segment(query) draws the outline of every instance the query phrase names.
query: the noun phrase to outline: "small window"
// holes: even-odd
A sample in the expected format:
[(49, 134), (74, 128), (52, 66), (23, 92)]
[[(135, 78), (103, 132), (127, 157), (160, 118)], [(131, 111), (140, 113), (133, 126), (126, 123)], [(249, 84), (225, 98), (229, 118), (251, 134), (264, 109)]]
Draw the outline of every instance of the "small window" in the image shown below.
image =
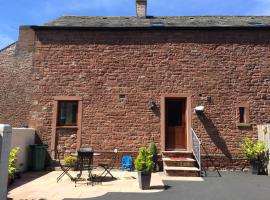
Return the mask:
[(76, 101), (59, 101), (58, 108), (58, 126), (77, 126), (77, 120), (78, 106), (78, 102)]
[(249, 115), (249, 107), (247, 103), (239, 103), (241, 104), (237, 104), (237, 122), (238, 126), (250, 126)]
[(245, 110), (246, 112), (245, 107), (239, 107), (239, 123), (246, 123), (245, 114)]

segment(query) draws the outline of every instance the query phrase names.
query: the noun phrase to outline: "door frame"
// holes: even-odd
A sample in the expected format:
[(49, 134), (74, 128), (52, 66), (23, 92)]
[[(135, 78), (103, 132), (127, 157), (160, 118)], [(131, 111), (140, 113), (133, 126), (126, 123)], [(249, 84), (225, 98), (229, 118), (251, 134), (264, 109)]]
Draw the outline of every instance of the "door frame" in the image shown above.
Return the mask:
[(160, 108), (161, 120), (160, 124), (161, 126), (161, 149), (162, 151), (166, 151), (165, 142), (166, 127), (165, 114), (166, 116), (165, 110), (166, 106), (165, 105), (165, 99), (168, 98), (181, 98), (186, 99), (186, 109), (185, 113), (186, 119), (186, 145), (187, 151), (191, 151), (192, 147), (191, 146), (191, 94), (187, 93), (177, 93), (175, 94), (161, 94), (161, 110)]

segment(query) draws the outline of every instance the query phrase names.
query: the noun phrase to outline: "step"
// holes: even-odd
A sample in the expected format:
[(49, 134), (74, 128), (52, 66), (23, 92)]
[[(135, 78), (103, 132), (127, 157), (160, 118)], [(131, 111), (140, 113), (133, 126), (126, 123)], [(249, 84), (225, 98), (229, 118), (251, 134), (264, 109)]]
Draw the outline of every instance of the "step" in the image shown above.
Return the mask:
[(165, 171), (166, 176), (173, 177), (200, 177), (200, 172), (198, 171)]
[(200, 170), (198, 168), (194, 167), (178, 167), (164, 166), (164, 169), (167, 176), (173, 176), (190, 177), (199, 177), (200, 175)]
[(166, 162), (195, 162), (195, 159), (191, 158), (179, 157), (174, 158), (172, 157), (165, 157), (161, 159)]
[(189, 151), (163, 151), (162, 154), (163, 157), (187, 157), (191, 158), (193, 155), (193, 153)]
[(176, 167), (168, 166), (164, 166), (164, 169), (168, 171), (168, 170), (181, 171), (199, 171), (201, 170), (196, 167)]
[(195, 167), (196, 165), (196, 163), (194, 159), (190, 158), (185, 158), (179, 157), (181, 158), (162, 158), (164, 166), (168, 166), (183, 167)]
[(178, 151), (162, 151), (163, 154), (178, 153), (176, 154), (192, 154), (192, 151), (180, 150)]

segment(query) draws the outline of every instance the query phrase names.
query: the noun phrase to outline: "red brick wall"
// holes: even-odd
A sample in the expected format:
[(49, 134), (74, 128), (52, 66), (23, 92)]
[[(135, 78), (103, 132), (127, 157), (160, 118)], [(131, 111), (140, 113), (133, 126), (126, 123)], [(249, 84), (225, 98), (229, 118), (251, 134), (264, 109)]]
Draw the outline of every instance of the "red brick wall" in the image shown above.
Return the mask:
[[(90, 146), (97, 150), (111, 151), (116, 147), (121, 151), (138, 151), (139, 147), (154, 141), (160, 146), (160, 116), (147, 108), (148, 100), (154, 99), (160, 107), (160, 98), (162, 93), (192, 93), (192, 108), (200, 104), (205, 105), (205, 116), (200, 118), (196, 114), (192, 113), (192, 126), (201, 139), (206, 150), (211, 155), (225, 155), (228, 159), (241, 157), (239, 146), (245, 136), (257, 137), (256, 130), (256, 124), (270, 122), (270, 98), (269, 93), (270, 83), (269, 74), (270, 54), (269, 31), (257, 30), (172, 30), (164, 31), (160, 30), (144, 31), (67, 31), (36, 31), (37, 39), (35, 47), (33, 77), (35, 87), (33, 97), (34, 105), (31, 110), (31, 124), (36, 128), (43, 141), (50, 145), (53, 96), (79, 96), (83, 97), (82, 146)], [(249, 104), (251, 129), (239, 129), (236, 124), (237, 120), (236, 116), (237, 104), (245, 101)], [(205, 96), (211, 96), (212, 101), (210, 103), (205, 100)], [(122, 100), (119, 95), (126, 95)]]
[(56, 134), (56, 142), (58, 146), (57, 151), (62, 159), (65, 156), (67, 156), (75, 152), (76, 152), (76, 141), (77, 135), (76, 137), (77, 130), (75, 129), (68, 129), (60, 128), (62, 129), (57, 129)]
[(12, 45), (0, 51), (0, 100), (0, 124), (4, 123), (9, 124), (15, 127), (20, 127), (24, 124), (28, 124), (29, 118), (29, 114), (31, 99), (31, 79), (32, 55), (31, 53), (22, 51), (20, 52), (16, 51), (16, 44), (12, 44)]

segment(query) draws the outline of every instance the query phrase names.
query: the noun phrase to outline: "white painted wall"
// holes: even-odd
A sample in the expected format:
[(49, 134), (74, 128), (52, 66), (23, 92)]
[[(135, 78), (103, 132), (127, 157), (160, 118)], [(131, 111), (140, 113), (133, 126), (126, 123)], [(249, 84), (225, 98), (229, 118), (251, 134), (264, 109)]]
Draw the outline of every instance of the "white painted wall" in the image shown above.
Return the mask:
[[(265, 124), (263, 125), (257, 125), (258, 131), (258, 139), (259, 141), (263, 141), (265, 145), (266, 149), (267, 152), (268, 150), (270, 154), (270, 125), (270, 124)], [(268, 170), (268, 176), (270, 176), (270, 155), (269, 154), (268, 168), (267, 166)]]
[(7, 198), (7, 192), (8, 174), (8, 168), (9, 154), (11, 141), (12, 129), (10, 125), (4, 124), (0, 124), (0, 199), (2, 200), (6, 200)]
[(21, 166), (20, 171), (22, 172), (27, 171), (28, 163), (29, 145), (30, 145), (34, 144), (35, 140), (35, 130), (30, 128), (12, 128), (12, 135), (11, 144), (11, 148), (18, 147), (20, 147), (20, 150), (18, 156), (17, 164), (20, 166)]

